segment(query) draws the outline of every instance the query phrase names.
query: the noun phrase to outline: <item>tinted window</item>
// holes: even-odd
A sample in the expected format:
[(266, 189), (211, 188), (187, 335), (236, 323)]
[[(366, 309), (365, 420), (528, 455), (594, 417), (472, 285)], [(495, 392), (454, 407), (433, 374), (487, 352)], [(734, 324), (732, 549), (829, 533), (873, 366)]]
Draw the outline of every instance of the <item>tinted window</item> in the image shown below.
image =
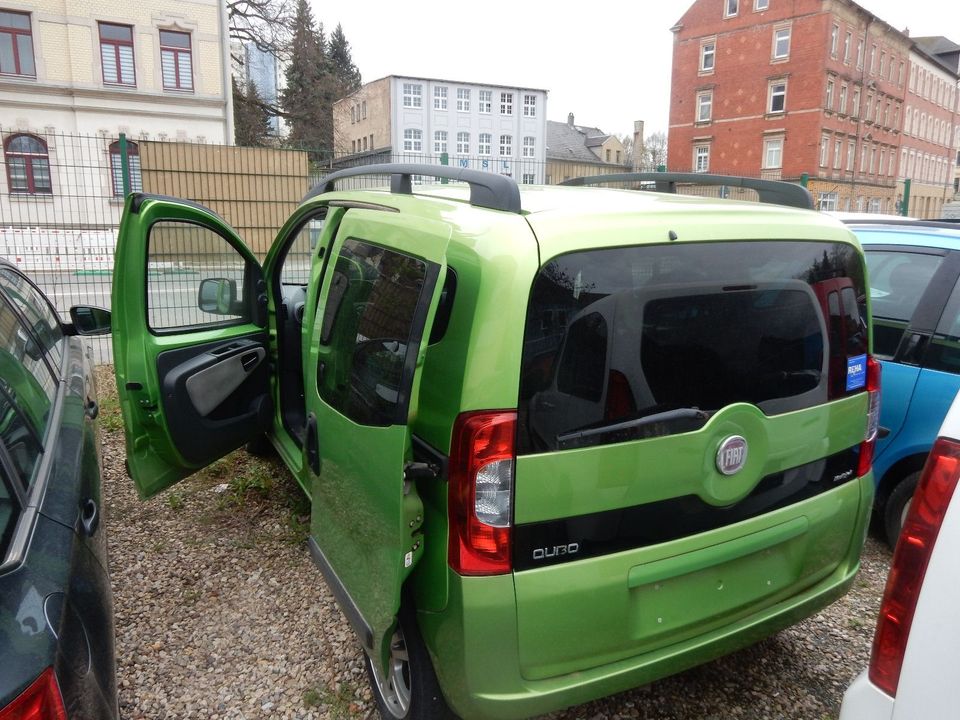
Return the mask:
[(0, 561), (4, 557), (8, 549), (9, 543), (16, 526), (17, 519), (20, 513), (20, 506), (11, 481), (8, 477), (2, 466), (0, 466)]
[(874, 333), (874, 352), (882, 358), (893, 358), (903, 334), (923, 294), (943, 259), (940, 255), (925, 254), (888, 250), (866, 250), (866, 258), (869, 271)]
[(387, 249), (350, 239), (345, 241), (337, 259), (325, 308), (320, 341), (329, 345), (329, 352), (321, 352), (321, 361), (318, 367), (318, 389), (323, 400), (346, 416), (359, 423), (381, 426), (402, 422), (412, 373), (408, 371), (408, 357), (417, 352), (419, 334), (414, 327), (426, 271), (423, 261)]
[(42, 362), (34, 340), (29, 336), (9, 306), (0, 298), (0, 442), (12, 471), (25, 488), (30, 484), (42, 451), (41, 440), (46, 427), (55, 390), (55, 383), (46, 365)]
[(955, 287), (946, 305), (929, 348), (923, 362), (924, 366), (943, 371), (960, 374), (960, 287)]
[(45, 352), (49, 353), (51, 365), (59, 370), (62, 361), (64, 338), (59, 318), (51, 306), (35, 287), (23, 276), (8, 268), (1, 268), (0, 273), (0, 285), (22, 313), (36, 338)]
[(325, 221), (325, 213), (320, 216), (313, 217), (300, 227), (287, 249), (282, 264), (280, 279), (281, 285), (308, 285), (313, 255), (322, 233)]
[[(148, 323), (151, 329), (173, 331), (201, 330), (211, 326), (242, 323), (251, 320), (250, 304), (247, 300), (245, 289), (246, 264), (244, 258), (221, 236), (211, 229), (188, 222), (163, 220), (154, 223), (149, 230), (147, 265), (147, 297)], [(229, 299), (228, 287), (233, 289), (233, 304), (224, 303), (215, 313), (201, 310), (199, 306), (199, 294), (201, 282), (222, 279), (220, 298)]]
[(527, 312), (521, 373), (519, 451), (524, 453), (608, 443), (686, 431), (702, 426), (711, 413), (734, 402), (751, 402), (769, 415), (805, 408), (845, 394), (847, 359), (867, 352), (863, 263), (855, 247), (839, 244), (793, 242), (743, 242), (617, 248), (573, 253), (553, 259), (542, 268), (534, 284)]

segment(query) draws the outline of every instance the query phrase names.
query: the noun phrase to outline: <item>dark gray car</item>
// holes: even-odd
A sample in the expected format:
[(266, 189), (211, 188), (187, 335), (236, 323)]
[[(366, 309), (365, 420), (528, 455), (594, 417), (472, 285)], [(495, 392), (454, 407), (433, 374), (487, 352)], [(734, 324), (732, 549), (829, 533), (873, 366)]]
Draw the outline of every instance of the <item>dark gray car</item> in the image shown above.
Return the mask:
[(112, 602), (101, 513), (101, 484), (99, 444), (95, 421), (98, 412), (91, 359), (78, 333), (104, 331), (109, 327), (109, 314), (93, 308), (72, 308), (72, 323), (64, 324), (42, 293), (14, 266), (0, 260), (0, 720), (27, 718), (118, 718)]

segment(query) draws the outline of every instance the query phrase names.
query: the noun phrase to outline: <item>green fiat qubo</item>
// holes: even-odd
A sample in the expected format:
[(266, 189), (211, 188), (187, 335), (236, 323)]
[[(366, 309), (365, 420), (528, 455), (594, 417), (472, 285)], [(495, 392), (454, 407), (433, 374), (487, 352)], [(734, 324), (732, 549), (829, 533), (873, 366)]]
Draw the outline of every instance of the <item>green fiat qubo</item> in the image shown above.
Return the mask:
[[(374, 696), (384, 718), (517, 718), (558, 709), (653, 681), (754, 642), (815, 612), (843, 594), (855, 577), (872, 499), (871, 461), (878, 416), (879, 366), (870, 355), (869, 304), (862, 251), (851, 233), (833, 219), (811, 211), (807, 190), (789, 184), (696, 176), (696, 180), (754, 187), (763, 202), (714, 200), (671, 193), (591, 187), (608, 182), (670, 190), (686, 177), (665, 174), (576, 179), (576, 187), (520, 187), (508, 176), (429, 165), (380, 165), (335, 172), (309, 193), (280, 231), (262, 266), (224, 219), (191, 201), (141, 194), (128, 196), (119, 235), (112, 299), (115, 365), (125, 425), (129, 469), (142, 497), (150, 497), (241, 445), (275, 448), (312, 503), (309, 549), (365, 651)], [(383, 189), (348, 189), (370, 174), (390, 178)]]

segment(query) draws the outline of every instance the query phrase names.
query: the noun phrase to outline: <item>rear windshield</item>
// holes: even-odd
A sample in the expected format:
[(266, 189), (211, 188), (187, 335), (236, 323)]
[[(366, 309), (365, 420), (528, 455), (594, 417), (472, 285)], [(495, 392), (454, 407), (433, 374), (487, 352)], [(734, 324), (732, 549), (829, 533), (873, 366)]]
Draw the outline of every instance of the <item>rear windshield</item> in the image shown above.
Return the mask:
[(530, 453), (590, 446), (696, 430), (716, 411), (735, 402), (752, 403), (769, 415), (806, 408), (863, 389), (863, 382), (852, 368), (868, 349), (863, 264), (859, 251), (846, 244), (781, 241), (754, 241), (617, 248), (579, 252), (557, 257), (543, 267), (535, 280), (527, 312), (519, 404), (518, 453)]

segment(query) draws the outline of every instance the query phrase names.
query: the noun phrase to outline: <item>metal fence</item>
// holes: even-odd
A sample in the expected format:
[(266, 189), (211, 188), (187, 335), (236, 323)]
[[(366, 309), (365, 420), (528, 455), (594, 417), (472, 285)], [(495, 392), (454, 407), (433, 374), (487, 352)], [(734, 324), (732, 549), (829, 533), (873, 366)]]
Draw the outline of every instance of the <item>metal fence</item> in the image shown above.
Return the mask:
[[(89, 304), (110, 308), (113, 262), (125, 190), (169, 195), (197, 201), (220, 214), (262, 259), (280, 227), (311, 187), (332, 171), (358, 165), (388, 162), (442, 164), (510, 175), (520, 183), (554, 184), (576, 176), (625, 172), (630, 168), (614, 165), (484, 156), (469, 157), (378, 151), (341, 157), (299, 149), (239, 147), (59, 133), (25, 134), (0, 127), (4, 150), (0, 159), (0, 256), (11, 261), (32, 275), (64, 317), (73, 304)], [(179, 258), (151, 269), (153, 284), (168, 288), (178, 296), (164, 312), (193, 312), (194, 308), (180, 307), (195, 300), (191, 260)], [(111, 338), (90, 338), (98, 361), (111, 361)], [(385, 185), (386, 177), (355, 178), (337, 187), (355, 188)], [(419, 186), (441, 181), (424, 176), (416, 179)], [(751, 199), (738, 191), (727, 196)], [(711, 189), (707, 193), (724, 195), (724, 190)]]

